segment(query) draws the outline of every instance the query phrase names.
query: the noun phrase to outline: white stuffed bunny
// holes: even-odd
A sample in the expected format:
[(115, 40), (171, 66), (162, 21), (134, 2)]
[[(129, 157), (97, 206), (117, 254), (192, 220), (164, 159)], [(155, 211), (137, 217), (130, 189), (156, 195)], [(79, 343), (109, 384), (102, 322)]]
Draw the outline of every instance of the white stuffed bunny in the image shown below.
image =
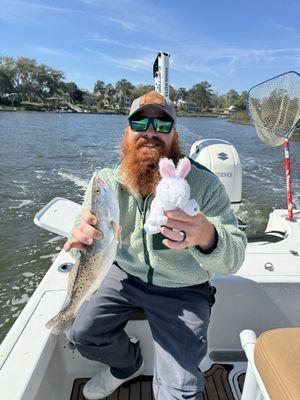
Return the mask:
[(190, 199), (190, 187), (185, 178), (188, 174), (191, 168), (191, 164), (188, 158), (186, 157), (180, 159), (176, 169), (173, 160), (166, 158), (162, 158), (159, 163), (159, 170), (162, 178), (158, 184), (156, 190), (156, 195), (151, 204), (150, 213), (144, 226), (147, 233), (152, 234), (160, 232), (160, 227), (167, 222), (167, 218), (164, 214), (164, 211), (177, 210), (182, 210), (186, 213), (192, 216), (199, 213), (199, 206), (195, 199)]

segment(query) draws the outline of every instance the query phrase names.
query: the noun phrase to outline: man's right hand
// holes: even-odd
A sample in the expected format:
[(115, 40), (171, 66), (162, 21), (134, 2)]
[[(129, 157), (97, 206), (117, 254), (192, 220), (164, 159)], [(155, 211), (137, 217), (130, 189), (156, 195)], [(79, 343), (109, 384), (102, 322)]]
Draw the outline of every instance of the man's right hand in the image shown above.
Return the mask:
[(79, 226), (73, 228), (71, 232), (73, 237), (67, 241), (63, 247), (66, 252), (70, 251), (74, 247), (81, 251), (85, 250), (84, 249), (84, 245), (91, 245), (95, 239), (97, 240), (101, 240), (103, 236), (103, 233), (92, 226), (97, 224), (97, 218), (88, 210), (82, 210), (80, 214), (83, 219)]

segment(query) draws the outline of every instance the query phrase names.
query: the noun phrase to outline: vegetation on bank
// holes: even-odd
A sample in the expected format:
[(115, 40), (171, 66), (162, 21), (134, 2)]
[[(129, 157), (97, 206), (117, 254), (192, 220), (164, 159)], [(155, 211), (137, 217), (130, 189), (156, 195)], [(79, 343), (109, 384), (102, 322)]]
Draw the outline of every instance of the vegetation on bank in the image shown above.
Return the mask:
[[(69, 103), (92, 112), (100, 112), (104, 110), (122, 110), (128, 108), (133, 99), (155, 88), (153, 85), (134, 85), (125, 79), (120, 80), (114, 84), (106, 83), (101, 80), (96, 81), (92, 92), (79, 88), (75, 82), (64, 82), (65, 76), (63, 72), (42, 64), (38, 64), (35, 60), (23, 57), (14, 58), (3, 55), (0, 59), (0, 104), (3, 106), (20, 107), (25, 110), (30, 109), (41, 110), (54, 108), (61, 104)], [(246, 92), (238, 93), (234, 90), (230, 90), (227, 94), (219, 95), (213, 92), (208, 81), (196, 83), (190, 90), (182, 87), (177, 89), (170, 86), (170, 98), (175, 102), (181, 100), (180, 109), (183, 113), (206, 113), (213, 108), (220, 110), (233, 105), (238, 109), (245, 109)]]
[[(229, 117), (228, 121), (233, 123), (245, 125), (253, 125), (246, 111), (241, 111), (234, 113)], [(296, 128), (291, 138), (291, 140), (300, 141), (300, 126), (297, 128)]]
[[(95, 113), (118, 114), (126, 114), (133, 99), (155, 88), (151, 85), (134, 85), (125, 79), (121, 79), (114, 85), (110, 83), (106, 84), (101, 80), (97, 80), (94, 85), (93, 92), (79, 88), (75, 82), (64, 82), (65, 76), (63, 72), (43, 64), (39, 64), (34, 60), (23, 57), (18, 58), (4, 56), (0, 58), (0, 110), (12, 111), (16, 110), (27, 111), (41, 111), (58, 110), (72, 106), (76, 107), (77, 111)], [(213, 92), (210, 83), (205, 80), (194, 85), (191, 89), (170, 87), (170, 97), (177, 105), (177, 116), (201, 117), (224, 116), (224, 109), (233, 106), (235, 111), (227, 113), (228, 122), (240, 124), (251, 124), (246, 109), (246, 90), (240, 94), (232, 89), (227, 94), (219, 95)], [(294, 140), (300, 140), (300, 126), (293, 135)]]
[(229, 122), (246, 125), (252, 125), (252, 123), (247, 112), (242, 110), (231, 114), (229, 118)]

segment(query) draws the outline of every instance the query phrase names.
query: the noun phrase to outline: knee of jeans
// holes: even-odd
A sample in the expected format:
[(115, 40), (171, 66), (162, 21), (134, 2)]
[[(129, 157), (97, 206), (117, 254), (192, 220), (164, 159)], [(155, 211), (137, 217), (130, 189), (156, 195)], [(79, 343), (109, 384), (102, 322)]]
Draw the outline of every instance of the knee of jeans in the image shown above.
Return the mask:
[(74, 323), (73, 325), (69, 331), (67, 332), (67, 336), (70, 341), (74, 344), (76, 344), (81, 343), (82, 339), (82, 338), (84, 335), (84, 333), (82, 329), (77, 329), (77, 326), (76, 328)]
[(67, 336), (71, 342), (75, 345), (86, 344), (90, 342), (91, 331), (89, 327), (88, 327), (83, 324), (76, 324), (75, 321), (72, 327), (68, 333)]
[(97, 347), (109, 345), (112, 341), (113, 335), (111, 334), (108, 335), (107, 331), (104, 329), (100, 330), (98, 326), (96, 331), (93, 327), (89, 324), (80, 323), (75, 321), (67, 335), (70, 341), (75, 345), (96, 345)]

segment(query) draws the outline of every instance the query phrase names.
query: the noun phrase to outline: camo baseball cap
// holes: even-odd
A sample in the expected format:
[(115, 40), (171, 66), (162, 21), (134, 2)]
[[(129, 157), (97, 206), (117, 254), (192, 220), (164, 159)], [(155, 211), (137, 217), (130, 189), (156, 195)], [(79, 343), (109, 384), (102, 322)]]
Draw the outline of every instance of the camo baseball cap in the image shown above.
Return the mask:
[(175, 107), (174, 103), (170, 100), (166, 98), (159, 93), (154, 91), (145, 94), (137, 98), (132, 102), (128, 118), (132, 117), (135, 114), (139, 111), (145, 108), (150, 106), (158, 109), (164, 112), (171, 117), (174, 122), (176, 119), (176, 114)]

